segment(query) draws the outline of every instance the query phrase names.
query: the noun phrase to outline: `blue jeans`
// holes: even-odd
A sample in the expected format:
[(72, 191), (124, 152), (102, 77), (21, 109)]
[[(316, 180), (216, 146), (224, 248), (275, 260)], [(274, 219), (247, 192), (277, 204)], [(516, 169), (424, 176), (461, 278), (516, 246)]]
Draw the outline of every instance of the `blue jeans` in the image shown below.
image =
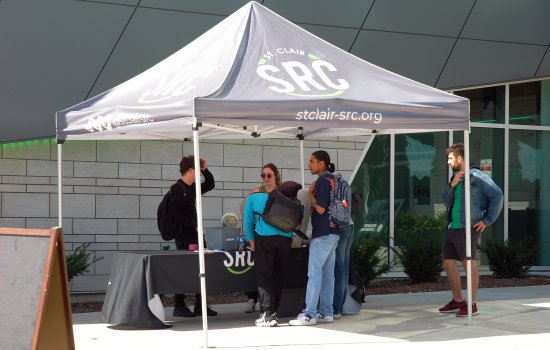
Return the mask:
[(335, 250), (339, 240), (339, 235), (330, 234), (330, 235), (312, 239), (310, 246), (310, 252), (308, 266), (308, 281), (305, 301), (307, 306), (303, 311), (306, 315), (313, 316), (316, 314), (318, 304), (320, 313), (326, 316), (332, 316), (333, 312), (334, 276)]
[(346, 299), (349, 276), (350, 254), (350, 250), (353, 237), (353, 225), (349, 225), (344, 227), (340, 227), (339, 230), (340, 238), (335, 253), (335, 270), (334, 272), (335, 278), (333, 304), (333, 310), (334, 314), (341, 314), (343, 305)]

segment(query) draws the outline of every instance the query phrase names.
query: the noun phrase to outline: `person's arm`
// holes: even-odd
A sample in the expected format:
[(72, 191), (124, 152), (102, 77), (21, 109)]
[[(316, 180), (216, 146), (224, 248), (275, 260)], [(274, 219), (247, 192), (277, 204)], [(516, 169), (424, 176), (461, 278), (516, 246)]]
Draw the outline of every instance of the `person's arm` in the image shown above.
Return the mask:
[(201, 184), (201, 193), (203, 194), (215, 188), (215, 183), (213, 175), (206, 167), (203, 170), (201, 169), (203, 177), (205, 178), (205, 182)]
[(323, 208), (317, 205), (317, 201), (316, 197), (315, 188), (316, 181), (314, 181), (311, 185), (309, 189), (308, 194), (309, 197), (311, 202), (311, 205), (319, 214), (323, 214), (325, 210), (325, 208)]
[(247, 238), (253, 248), (255, 221), (254, 200), (254, 196), (247, 198), (244, 209), (243, 224), (243, 228)]
[(183, 214), (184, 206), (184, 197), (183, 190), (178, 184), (172, 188), (172, 192), (169, 199), (168, 204), (168, 213), (169, 217), (182, 227), (189, 229), (196, 230), (197, 228), (197, 223), (196, 219), (189, 218)]
[(320, 214), (324, 214), (330, 203), (330, 199), (331, 183), (326, 178), (322, 178), (313, 183), (308, 192), (311, 200), (311, 204), (314, 209)]
[(312, 206), (310, 198), (307, 190), (303, 189), (298, 191), (297, 195), (297, 199), (300, 200), (304, 210), (303, 213), (304, 214), (303, 219), (301, 223), (300, 230), (305, 233), (307, 230), (311, 214), (311, 208)]
[(446, 188), (442, 196), (442, 201), (446, 208), (449, 208), (453, 205), (454, 201), (454, 190), (455, 188), (462, 179), (464, 175), (464, 173), (465, 172), (459, 171), (452, 177), (450, 182), (448, 186)]
[(446, 208), (448, 208), (452, 205), (454, 197), (453, 194), (454, 193), (452, 187), (451, 189), (450, 185), (447, 185), (442, 195), (442, 202)]
[(247, 199), (252, 193), (259, 192), (259, 187), (257, 187), (247, 194), (247, 195), (243, 200), (240, 206), (240, 209), (241, 215), (243, 218), (244, 220), (244, 210), (245, 204)]

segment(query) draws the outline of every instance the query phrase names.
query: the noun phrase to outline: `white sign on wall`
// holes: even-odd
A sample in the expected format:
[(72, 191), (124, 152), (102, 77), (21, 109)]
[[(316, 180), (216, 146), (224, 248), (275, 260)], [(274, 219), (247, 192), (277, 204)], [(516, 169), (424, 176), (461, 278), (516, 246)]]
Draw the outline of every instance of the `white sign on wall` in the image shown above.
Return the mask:
[(481, 159), (481, 165), (480, 163), (481, 171), (484, 173), (490, 178), (492, 178), (492, 159)]

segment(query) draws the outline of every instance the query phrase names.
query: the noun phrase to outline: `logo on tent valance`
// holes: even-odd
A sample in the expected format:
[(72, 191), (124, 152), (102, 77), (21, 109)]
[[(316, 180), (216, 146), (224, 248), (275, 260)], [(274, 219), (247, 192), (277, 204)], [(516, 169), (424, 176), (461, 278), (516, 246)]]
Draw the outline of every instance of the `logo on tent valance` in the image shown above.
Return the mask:
[[(337, 72), (336, 67), (332, 64), (317, 57), (311, 54), (307, 54), (302, 50), (289, 48), (278, 48), (271, 52), (267, 52), (259, 61), (256, 70), (257, 74), (262, 78), (276, 84), (268, 87), (273, 91), (299, 97), (318, 97), (337, 96), (342, 94), (350, 87), (347, 81), (331, 74), (331, 72)], [(290, 56), (288, 61), (277, 63), (275, 59), (276, 55), (281, 55)]]

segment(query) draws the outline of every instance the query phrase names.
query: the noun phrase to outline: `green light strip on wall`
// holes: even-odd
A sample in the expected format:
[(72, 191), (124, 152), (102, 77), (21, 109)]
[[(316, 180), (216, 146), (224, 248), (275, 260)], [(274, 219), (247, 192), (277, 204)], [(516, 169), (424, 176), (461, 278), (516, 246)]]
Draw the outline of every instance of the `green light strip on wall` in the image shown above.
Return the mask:
[(509, 120), (513, 120), (524, 119), (530, 119), (533, 117), (531, 116), (527, 116), (525, 117), (521, 117), (509, 118)]
[(2, 146), (11, 146), (27, 144), (26, 145), (33, 143), (35, 144), (40, 141), (44, 141), (49, 140), (53, 142), (55, 142), (55, 138), (47, 138), (49, 139), (34, 140), (22, 141), (18, 142), (6, 143), (2, 144)]
[(473, 123), (483, 123), (496, 122), (496, 120), (486, 120), (484, 121), (477, 121)]
[[(527, 119), (531, 119), (533, 117), (531, 116), (527, 116), (525, 117), (521, 117), (509, 118), (509, 120)], [(476, 121), (472, 123), (487, 123), (496, 122), (496, 120), (485, 120), (483, 121)]]

